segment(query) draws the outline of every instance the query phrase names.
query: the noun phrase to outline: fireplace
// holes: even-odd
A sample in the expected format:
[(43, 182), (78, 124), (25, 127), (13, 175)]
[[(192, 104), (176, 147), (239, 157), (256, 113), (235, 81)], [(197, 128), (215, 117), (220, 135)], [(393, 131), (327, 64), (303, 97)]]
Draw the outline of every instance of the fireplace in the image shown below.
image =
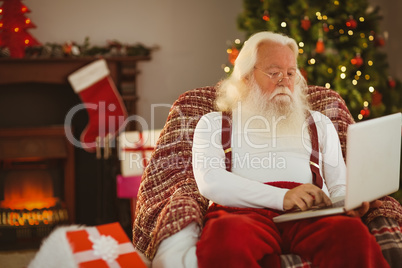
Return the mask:
[[(115, 221), (119, 221), (130, 237), (131, 231), (130, 205), (128, 200), (116, 200), (115, 179), (118, 172), (119, 162), (115, 154), (108, 159), (97, 159), (95, 155), (72, 145), (66, 141), (65, 131), (60, 126), (65, 125), (65, 118), (70, 109), (82, 103), (80, 98), (69, 85), (67, 77), (72, 72), (97, 59), (90, 57), (70, 58), (0, 59), (0, 151), (8, 144), (7, 157), (0, 155), (0, 229), (0, 247), (5, 245), (5, 249), (13, 249), (10, 241), (21, 240), (28, 240), (33, 237), (46, 236), (50, 229), (62, 222), (87, 225), (96, 225)], [(137, 57), (118, 57), (106, 58), (111, 76), (121, 94), (130, 115), (135, 114), (137, 97), (137, 78), (140, 73), (136, 63), (151, 60), (147, 55)], [(80, 110), (74, 116), (71, 123), (72, 133), (75, 139), (79, 140), (80, 135), (88, 123), (88, 113), (84, 110)], [(20, 146), (25, 145), (29, 148), (60, 148), (45, 155), (9, 155), (21, 151), (15, 146), (10, 146), (11, 142)], [(11, 208), (9, 204), (23, 203), (26, 196), (40, 200), (34, 207), (25, 208), (17, 207)], [(18, 188), (19, 194), (11, 194), (13, 201), (9, 203), (9, 193), (5, 196), (4, 187), (11, 188)], [(47, 185), (39, 192), (31, 191), (38, 183)], [(25, 187), (19, 186), (18, 180), (27, 180), (33, 183)], [(21, 178), (21, 174), (29, 175), (30, 179)], [(45, 150), (36, 150), (41, 153)], [(15, 203), (15, 198), (20, 200)]]
[(28, 128), (14, 128), (0, 129), (0, 240), (0, 248), (10, 248), (13, 244), (18, 248), (29, 246), (39, 243), (41, 239), (49, 234), (54, 227), (59, 224), (74, 222), (75, 215), (74, 186), (74, 150), (70, 142), (66, 139), (64, 126), (52, 126), (48, 127)]

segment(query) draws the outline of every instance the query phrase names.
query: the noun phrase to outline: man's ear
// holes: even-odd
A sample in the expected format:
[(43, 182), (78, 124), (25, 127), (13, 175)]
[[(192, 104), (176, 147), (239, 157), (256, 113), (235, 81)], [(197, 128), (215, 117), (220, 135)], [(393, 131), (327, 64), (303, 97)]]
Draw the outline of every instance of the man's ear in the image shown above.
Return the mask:
[(250, 79), (251, 81), (251, 74), (248, 74), (242, 78), (244, 84), (245, 82), (245, 84), (249, 83)]
[(251, 71), (242, 78), (242, 82), (247, 85), (251, 85), (250, 84), (253, 80), (254, 73), (252, 72), (254, 71)]

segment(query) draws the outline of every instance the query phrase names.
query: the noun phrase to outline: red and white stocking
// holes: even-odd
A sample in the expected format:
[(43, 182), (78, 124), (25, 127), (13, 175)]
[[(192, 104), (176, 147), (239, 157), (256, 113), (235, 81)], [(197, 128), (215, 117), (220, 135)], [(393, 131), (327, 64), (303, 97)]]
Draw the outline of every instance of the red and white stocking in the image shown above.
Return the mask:
[(89, 64), (69, 75), (68, 79), (73, 89), (80, 97), (85, 106), (89, 116), (89, 122), (81, 135), (80, 140), (83, 148), (87, 151), (94, 152), (97, 146), (96, 143), (99, 142), (101, 147), (108, 142), (110, 137), (114, 137), (116, 133), (122, 128), (127, 117), (127, 112), (121, 97), (115, 86), (113, 81), (110, 76), (110, 72), (104, 59), (100, 59)]

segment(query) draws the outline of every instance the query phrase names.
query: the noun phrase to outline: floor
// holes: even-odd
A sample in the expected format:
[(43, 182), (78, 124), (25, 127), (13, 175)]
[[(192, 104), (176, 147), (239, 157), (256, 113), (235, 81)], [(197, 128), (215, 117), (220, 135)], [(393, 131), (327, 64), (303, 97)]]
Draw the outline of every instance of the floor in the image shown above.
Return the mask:
[(22, 250), (20, 251), (0, 251), (0, 266), (6, 268), (23, 268), (27, 267), (29, 263), (33, 258), (35, 256), (36, 252), (35, 250)]

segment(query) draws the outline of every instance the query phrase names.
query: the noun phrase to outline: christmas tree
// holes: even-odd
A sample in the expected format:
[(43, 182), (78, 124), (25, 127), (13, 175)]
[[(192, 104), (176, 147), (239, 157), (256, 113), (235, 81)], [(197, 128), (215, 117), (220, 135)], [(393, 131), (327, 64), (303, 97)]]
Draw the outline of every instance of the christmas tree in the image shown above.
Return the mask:
[(22, 4), (20, 0), (0, 0), (0, 1), (4, 2), (0, 8), (0, 13), (1, 17), (0, 24), (0, 47), (8, 48), (11, 57), (18, 58), (24, 57), (25, 53), (25, 48), (29, 46), (36, 46), (40, 44), (36, 39), (27, 32), (27, 28), (28, 29), (37, 27), (32, 23), (30, 19), (25, 16), (25, 14), (31, 12), (26, 6)]
[[(379, 23), (382, 18), (379, 14), (379, 8), (374, 8), (369, 5), (367, 0), (329, 0), (325, 1), (311, 0), (243, 0), (244, 11), (239, 15), (237, 23), (240, 29), (246, 32), (247, 37), (259, 31), (270, 31), (282, 33), (290, 36), (296, 40), (299, 46), (299, 68), (309, 84), (324, 86), (335, 90), (343, 97), (356, 121), (401, 111), (402, 100), (400, 96), (402, 87), (401, 83), (387, 74), (388, 65), (386, 56), (380, 47), (384, 46), (385, 38), (379, 31)], [(236, 40), (228, 50), (229, 62), (233, 63), (242, 45), (241, 40)], [(225, 71), (230, 73), (232, 67), (226, 66)]]

